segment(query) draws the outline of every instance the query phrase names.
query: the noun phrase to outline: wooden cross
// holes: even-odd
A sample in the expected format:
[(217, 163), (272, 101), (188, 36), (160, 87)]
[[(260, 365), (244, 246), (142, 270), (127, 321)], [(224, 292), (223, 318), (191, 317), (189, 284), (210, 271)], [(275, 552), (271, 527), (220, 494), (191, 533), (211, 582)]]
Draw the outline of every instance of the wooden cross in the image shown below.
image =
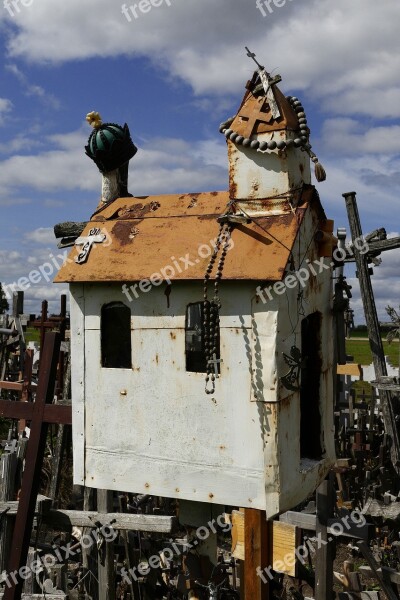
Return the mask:
[(102, 243), (106, 240), (106, 235), (101, 233), (101, 230), (98, 228), (94, 228), (89, 231), (89, 237), (80, 237), (75, 240), (75, 245), (82, 245), (82, 250), (75, 259), (76, 264), (82, 264), (86, 262), (92, 247), (96, 243)]
[(218, 368), (218, 364), (223, 362), (223, 360), (219, 359), (217, 359), (215, 352), (213, 355), (213, 359), (208, 361), (209, 366), (210, 365), (214, 365), (215, 374), (217, 378), (219, 377)]
[(26, 563), (35, 511), (35, 506), (40, 484), (40, 479), (46, 443), (47, 432), (49, 423), (64, 424), (72, 424), (72, 413), (71, 406), (52, 404), (54, 393), (60, 345), (60, 333), (50, 332), (46, 334), (42, 354), (41, 370), (38, 383), (35, 402), (17, 402), (0, 400), (0, 416), (8, 418), (30, 420), (31, 423), (20, 496), (13, 535), (12, 547), (8, 565), (6, 585), (3, 598), (7, 600), (20, 600), (24, 581), (20, 575), (20, 570)]
[[(400, 237), (393, 240), (383, 240), (373, 241), (378, 237), (382, 237), (379, 229), (368, 236), (363, 236), (355, 192), (343, 194), (345, 199), (353, 246), (354, 257), (357, 268), (357, 276), (359, 280), (360, 289), (368, 331), (369, 341), (372, 351), (375, 374), (378, 381), (383, 377), (387, 377), (387, 369), (384, 351), (371, 279), (371, 275), (368, 265), (374, 250), (380, 252), (400, 246)], [(386, 433), (390, 438), (390, 453), (393, 466), (397, 474), (400, 474), (400, 436), (397, 428), (395, 403), (390, 390), (381, 389), (380, 396), (383, 419)], [(357, 247), (362, 240), (368, 241), (368, 251), (364, 254)]]

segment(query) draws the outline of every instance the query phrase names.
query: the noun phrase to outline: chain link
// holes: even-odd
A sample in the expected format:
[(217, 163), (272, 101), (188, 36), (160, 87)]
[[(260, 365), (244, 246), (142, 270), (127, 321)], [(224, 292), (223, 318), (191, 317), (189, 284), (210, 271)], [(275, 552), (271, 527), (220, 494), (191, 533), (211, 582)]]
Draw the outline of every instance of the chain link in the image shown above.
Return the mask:
[[(219, 335), (219, 326), (220, 320), (219, 313), (221, 306), (221, 302), (219, 296), (219, 284), (221, 280), (226, 256), (230, 243), (232, 227), (229, 223), (224, 223), (220, 225), (218, 237), (205, 274), (204, 281), (204, 343), (206, 362), (206, 375), (205, 392), (212, 395), (215, 391), (215, 381), (216, 377), (214, 367), (215, 363), (213, 359), (218, 356), (217, 350)], [(215, 276), (214, 289), (214, 298), (209, 302), (208, 293), (209, 281), (220, 251), (222, 246), (222, 251), (219, 260)]]

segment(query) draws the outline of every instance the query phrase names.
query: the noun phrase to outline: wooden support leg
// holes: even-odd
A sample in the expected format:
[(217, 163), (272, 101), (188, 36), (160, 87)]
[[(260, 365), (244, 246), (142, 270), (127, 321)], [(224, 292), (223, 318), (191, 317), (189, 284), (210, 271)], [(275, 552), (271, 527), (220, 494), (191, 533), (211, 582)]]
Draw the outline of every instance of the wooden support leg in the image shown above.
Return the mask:
[[(17, 455), (14, 451), (13, 453), (6, 453), (2, 455), (0, 464), (1, 474), (0, 499), (2, 502), (12, 500), (14, 500), (15, 484), (15, 478), (17, 462)], [(8, 517), (6, 514), (2, 516), (0, 523), (0, 572), (2, 572), (6, 569), (11, 546), (13, 530), (15, 521), (15, 517)]]
[(252, 509), (245, 509), (245, 557), (243, 573), (244, 587), (244, 600), (269, 600), (270, 595), (269, 592), (270, 589), (269, 580), (266, 574), (261, 577), (263, 570), (269, 566), (269, 546), (268, 525), (265, 512)]
[[(98, 560), (99, 564), (99, 600), (115, 600), (115, 583), (114, 560), (114, 546), (112, 542), (108, 543), (104, 540), (99, 552)], [(113, 494), (111, 491), (103, 490), (97, 490), (97, 507), (99, 513), (109, 513), (113, 511)]]
[(327, 600), (334, 598), (333, 585), (333, 563), (335, 552), (335, 544), (334, 539), (328, 533), (327, 525), (328, 519), (333, 516), (334, 504), (334, 491), (332, 477), (322, 482), (317, 491), (317, 509), (316, 530), (317, 542), (316, 565), (316, 577), (315, 600)]
[[(98, 581), (97, 558), (97, 549), (95, 544), (92, 544), (88, 547), (82, 547), (82, 560), (85, 573), (89, 572), (91, 573), (84, 578), (84, 588), (87, 600), (98, 600), (98, 586), (97, 581)], [(84, 511), (90, 511), (94, 510), (94, 497), (95, 489), (84, 487), (84, 502), (83, 507)], [(90, 535), (92, 530), (88, 528), (83, 528), (83, 535)]]

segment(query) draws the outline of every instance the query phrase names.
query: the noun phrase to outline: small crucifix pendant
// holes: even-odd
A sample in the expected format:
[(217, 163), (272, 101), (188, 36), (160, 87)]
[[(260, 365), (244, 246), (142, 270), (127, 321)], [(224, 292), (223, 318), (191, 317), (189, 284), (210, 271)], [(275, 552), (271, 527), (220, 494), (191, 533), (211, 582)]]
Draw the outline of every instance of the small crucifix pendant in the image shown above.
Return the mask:
[(218, 369), (218, 364), (222, 363), (224, 361), (221, 359), (217, 359), (215, 352), (213, 355), (213, 359), (212, 360), (208, 360), (208, 364), (210, 365), (214, 365), (214, 369), (216, 378), (220, 377), (219, 376)]
[(96, 243), (103, 243), (107, 236), (101, 233), (101, 230), (98, 228), (94, 228), (89, 231), (89, 237), (80, 237), (75, 241), (75, 245), (82, 246), (82, 250), (75, 259), (76, 264), (82, 264), (86, 262), (92, 247)]

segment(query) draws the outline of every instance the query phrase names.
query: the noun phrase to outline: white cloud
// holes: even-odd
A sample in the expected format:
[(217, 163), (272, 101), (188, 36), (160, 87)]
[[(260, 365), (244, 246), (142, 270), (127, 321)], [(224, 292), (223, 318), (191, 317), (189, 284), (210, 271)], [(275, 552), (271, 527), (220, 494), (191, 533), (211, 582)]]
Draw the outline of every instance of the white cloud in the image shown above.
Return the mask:
[(328, 150), (341, 153), (342, 155), (361, 154), (373, 154), (375, 159), (376, 155), (400, 153), (400, 125), (395, 125), (366, 128), (365, 123), (349, 118), (334, 118), (326, 120), (323, 127), (322, 140), (323, 147)]
[(13, 106), (11, 101), (8, 99), (4, 98), (0, 98), (0, 124), (3, 124), (5, 115), (6, 115), (10, 112), (11, 112)]
[(25, 93), (28, 97), (31, 96), (37, 97), (42, 103), (54, 109), (59, 109), (61, 105), (59, 100), (52, 94), (48, 93), (44, 88), (40, 86), (35, 84), (31, 84), (26, 76), (20, 69), (17, 65), (13, 64), (8, 64), (5, 68), (15, 76), (22, 86), (25, 91)]
[(41, 227), (25, 234), (25, 239), (39, 244), (54, 244), (55, 240), (54, 233), (52, 228), (45, 228)]
[[(255, 3), (244, 0), (174, 0), (169, 8), (166, 3), (129, 23), (122, 14), (120, 3), (107, 0), (68, 0), (42, 0), (18, 13), (12, 21), (18, 26), (11, 28), (8, 47), (10, 56), (43, 63), (67, 61), (92, 57), (114, 57), (120, 55), (145, 56), (168, 73), (189, 83), (197, 94), (211, 94), (224, 95), (241, 90), (253, 67), (243, 48), (249, 44), (270, 70), (278, 68), (284, 78), (284, 85), (303, 90), (320, 101), (328, 109), (338, 114), (366, 114), (384, 118), (400, 116), (400, 87), (395, 76), (400, 70), (400, 54), (394, 50), (398, 45), (398, 23), (400, 19), (400, 4), (394, 0), (334, 0), (309, 0), (305, 3), (288, 2), (263, 18)], [(3, 11), (2, 19), (7, 19), (7, 13)]]
[[(223, 159), (223, 154), (227, 152), (223, 141), (202, 141), (191, 143), (176, 138), (156, 138), (146, 140), (130, 164), (130, 192), (136, 195), (195, 191), (211, 189), (227, 189), (227, 161)], [(16, 155), (0, 162), (0, 189), (9, 191), (27, 187), (34, 190), (49, 192), (62, 190), (76, 190), (91, 191), (100, 196), (101, 188), (101, 176), (96, 166), (84, 153), (84, 147), (87, 142), (87, 135), (81, 130), (72, 133), (49, 136), (49, 141), (56, 146), (55, 149), (32, 155)], [(212, 151), (210, 155), (206, 152), (207, 147)]]

